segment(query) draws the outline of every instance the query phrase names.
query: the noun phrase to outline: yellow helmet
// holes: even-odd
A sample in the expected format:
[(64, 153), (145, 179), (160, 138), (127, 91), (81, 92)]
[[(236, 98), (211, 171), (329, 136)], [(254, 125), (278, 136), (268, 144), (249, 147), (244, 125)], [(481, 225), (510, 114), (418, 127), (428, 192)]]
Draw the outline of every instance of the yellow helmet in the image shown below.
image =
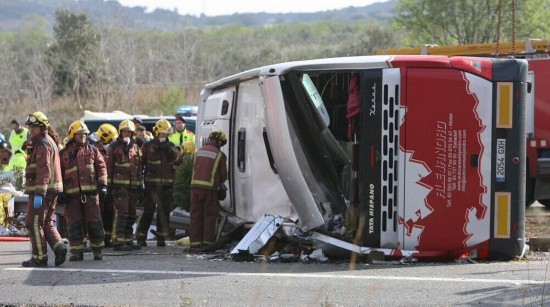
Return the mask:
[(168, 120), (164, 119), (161, 119), (157, 121), (153, 129), (154, 132), (156, 136), (157, 136), (162, 133), (170, 135), (172, 132), (172, 126), (170, 122)]
[(182, 145), (181, 143), (181, 152), (185, 154), (193, 154), (195, 151), (195, 146), (193, 142), (189, 141), (184, 141)]
[(209, 140), (213, 140), (217, 142), (218, 143), (220, 147), (224, 146), (227, 142), (226, 136), (225, 136), (224, 132), (219, 129), (215, 130), (216, 131), (211, 132), (208, 138)]
[(89, 134), (90, 132), (87, 127), (86, 124), (81, 121), (77, 120), (78, 121), (75, 121), (70, 125), (68, 133), (68, 138), (70, 139), (74, 139), (76, 133), (84, 133)]
[(119, 137), (118, 136), (118, 132), (116, 128), (112, 125), (108, 123), (103, 123), (98, 129), (96, 133), (96, 134), (99, 139), (103, 144), (107, 144)]
[(119, 130), (118, 128), (119, 134), (124, 130), (128, 130), (134, 132), (136, 128), (134, 122), (133, 124), (132, 120), (126, 119), (127, 120), (123, 120), (119, 125)]
[(33, 126), (44, 127), (48, 127), (49, 123), (48, 119), (45, 115), (45, 114), (39, 111), (37, 111), (29, 115), (26, 121), (26, 125)]

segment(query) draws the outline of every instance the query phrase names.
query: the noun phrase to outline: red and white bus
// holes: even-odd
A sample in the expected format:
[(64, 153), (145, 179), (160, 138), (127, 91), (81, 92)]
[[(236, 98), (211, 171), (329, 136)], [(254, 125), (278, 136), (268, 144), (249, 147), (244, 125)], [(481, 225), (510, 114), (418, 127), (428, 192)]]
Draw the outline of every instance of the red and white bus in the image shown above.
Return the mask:
[(527, 90), (527, 62), (523, 60), (414, 55), (410, 56), (377, 56), (334, 58), (276, 64), (246, 71), (206, 85), (201, 93), (196, 131), (198, 147), (214, 129), (221, 129), (228, 135), (229, 143), (223, 149), (227, 155), (230, 174), (228, 196), (221, 204), (225, 213), (254, 223), (266, 215), (280, 216), (303, 231), (312, 233), (314, 239), (360, 253), (380, 251), (389, 257), (411, 256), (421, 259), (450, 259), (466, 256), (482, 259), (509, 259), (522, 255), (525, 247), (524, 230), (525, 191), (521, 188), (525, 183), (525, 109)]

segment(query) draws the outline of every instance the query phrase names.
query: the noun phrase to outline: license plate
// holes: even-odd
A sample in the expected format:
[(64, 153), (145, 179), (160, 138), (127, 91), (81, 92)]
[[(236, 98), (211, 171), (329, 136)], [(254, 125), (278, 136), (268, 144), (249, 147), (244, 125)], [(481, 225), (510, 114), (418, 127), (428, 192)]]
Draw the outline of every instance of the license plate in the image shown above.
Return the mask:
[(505, 166), (506, 144), (506, 139), (497, 139), (496, 150), (496, 181), (499, 182), (505, 182)]

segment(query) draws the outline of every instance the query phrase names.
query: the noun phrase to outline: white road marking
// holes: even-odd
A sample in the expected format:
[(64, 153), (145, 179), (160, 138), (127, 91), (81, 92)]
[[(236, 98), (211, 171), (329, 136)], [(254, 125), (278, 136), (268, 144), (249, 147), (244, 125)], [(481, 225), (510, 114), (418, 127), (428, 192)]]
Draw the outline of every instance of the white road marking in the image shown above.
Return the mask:
[(61, 268), (23, 268), (5, 268), (2, 270), (13, 271), (34, 271), (57, 272), (83, 272), (94, 273), (125, 274), (146, 274), (208, 276), (253, 277), (313, 278), (338, 279), (373, 280), (417, 281), (426, 281), (480, 283), (486, 283), (509, 284), (517, 285), (536, 284), (545, 284), (550, 282), (542, 280), (530, 280), (492, 279), (454, 278), (430, 277), (385, 276), (355, 275), (344, 273), (342, 275), (321, 273), (254, 273), (232, 272), (221, 272), (175, 271), (149, 270), (125, 270), (103, 269), (83, 269)]

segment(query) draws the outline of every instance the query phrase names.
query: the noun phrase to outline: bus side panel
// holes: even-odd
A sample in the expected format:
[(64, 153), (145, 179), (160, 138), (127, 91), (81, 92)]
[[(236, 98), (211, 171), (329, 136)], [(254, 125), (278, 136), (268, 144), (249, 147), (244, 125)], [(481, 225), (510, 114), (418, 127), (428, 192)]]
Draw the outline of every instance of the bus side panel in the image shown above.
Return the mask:
[(401, 128), (400, 159), (405, 165), (400, 170), (400, 225), (402, 232), (403, 248), (421, 251), (440, 251), (455, 252), (477, 244), (487, 243), (490, 236), (491, 153), (492, 101), (492, 83), (475, 76), (452, 69), (408, 68), (406, 78), (406, 98), (402, 106), (405, 109)]

